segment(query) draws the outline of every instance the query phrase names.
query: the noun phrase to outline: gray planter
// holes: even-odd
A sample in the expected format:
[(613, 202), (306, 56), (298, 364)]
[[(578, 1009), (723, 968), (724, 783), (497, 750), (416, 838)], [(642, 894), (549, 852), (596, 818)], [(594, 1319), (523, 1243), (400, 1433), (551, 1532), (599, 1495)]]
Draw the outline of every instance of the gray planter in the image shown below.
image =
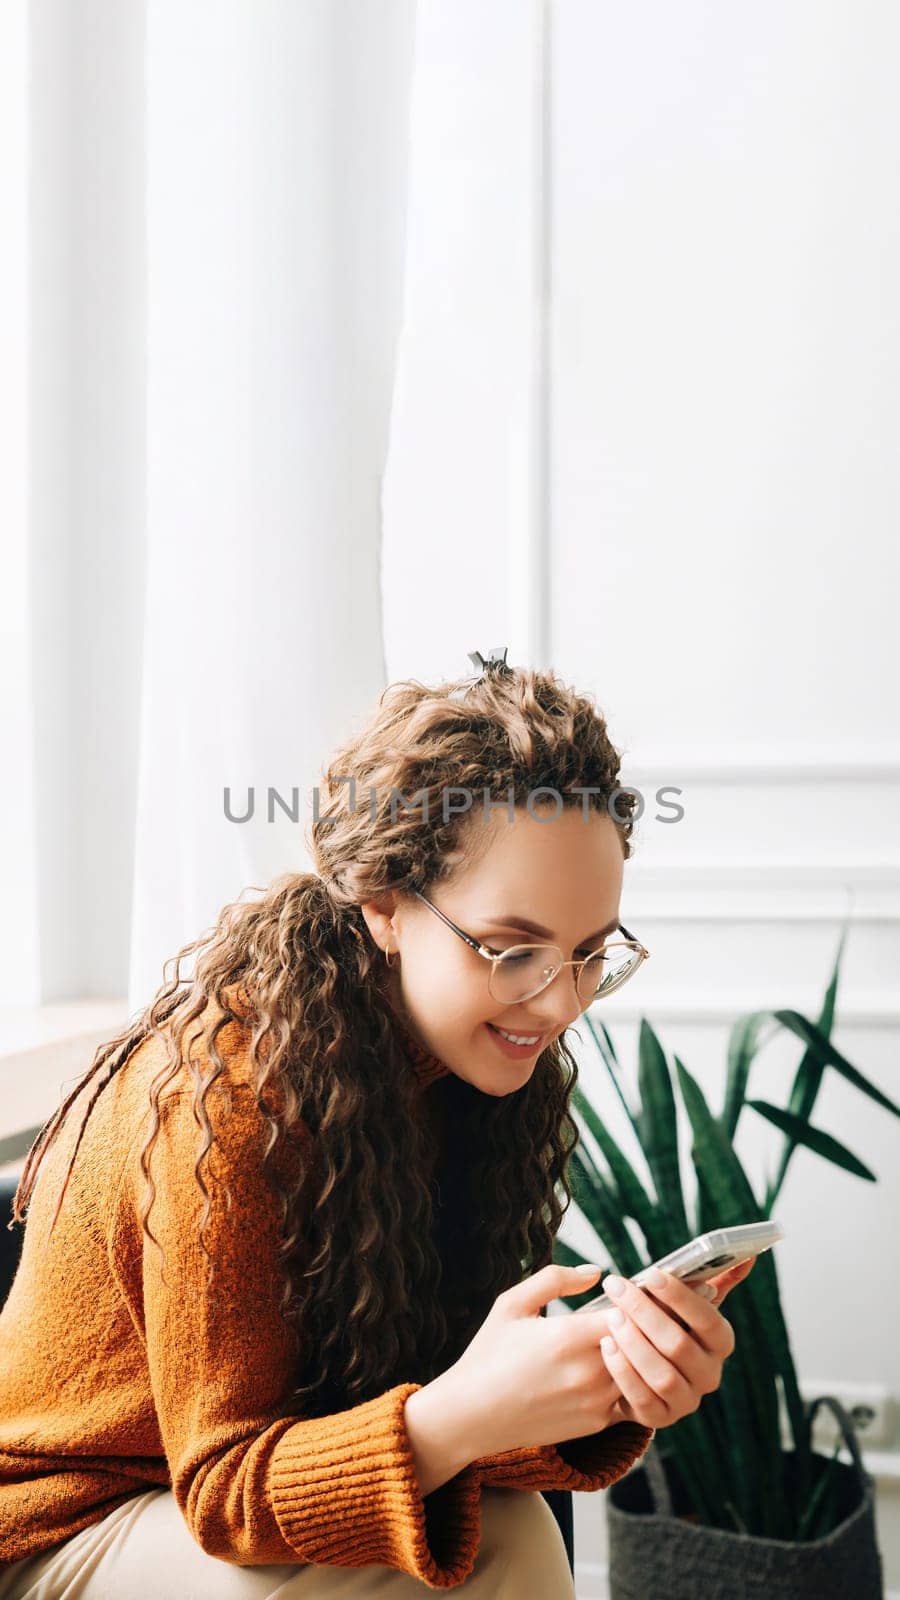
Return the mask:
[[(842, 1522), (822, 1539), (794, 1542), (744, 1535), (685, 1521), (680, 1513), (688, 1503), (671, 1462), (661, 1461), (652, 1444), (642, 1463), (606, 1491), (610, 1600), (802, 1600), (883, 1600), (882, 1566), (876, 1539), (873, 1482), (864, 1469), (852, 1423), (837, 1403), (825, 1397), (813, 1405), (826, 1404), (835, 1412), (854, 1465), (837, 1464)], [(790, 1474), (793, 1452), (785, 1452), (786, 1469)]]

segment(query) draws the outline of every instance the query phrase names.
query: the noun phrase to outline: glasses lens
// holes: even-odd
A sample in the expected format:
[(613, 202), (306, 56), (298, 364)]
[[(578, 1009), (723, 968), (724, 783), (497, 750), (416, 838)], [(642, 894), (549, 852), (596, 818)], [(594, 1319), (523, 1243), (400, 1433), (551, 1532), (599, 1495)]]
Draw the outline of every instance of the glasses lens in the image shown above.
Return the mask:
[(556, 947), (541, 945), (515, 946), (504, 953), (495, 963), (489, 989), (497, 1000), (505, 1004), (513, 1004), (537, 993), (548, 983), (559, 969), (561, 954)]
[(579, 998), (585, 1005), (621, 986), (636, 970), (642, 958), (640, 952), (625, 944), (614, 944), (586, 960), (579, 974), (578, 987)]
[[(489, 987), (493, 997), (503, 1004), (515, 1004), (540, 992), (558, 973), (562, 959), (561, 953), (555, 946), (539, 945), (522, 945), (505, 951), (495, 963)], [(583, 1006), (621, 986), (637, 968), (642, 958), (640, 952), (625, 944), (613, 944), (587, 959), (580, 970), (578, 980), (578, 996)]]

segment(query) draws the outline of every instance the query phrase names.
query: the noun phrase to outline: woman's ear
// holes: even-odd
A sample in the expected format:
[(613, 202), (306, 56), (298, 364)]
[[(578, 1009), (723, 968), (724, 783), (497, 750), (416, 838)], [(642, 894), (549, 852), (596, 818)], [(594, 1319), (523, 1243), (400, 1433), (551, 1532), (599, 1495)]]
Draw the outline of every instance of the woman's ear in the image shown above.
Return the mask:
[(396, 894), (390, 893), (373, 900), (361, 903), (360, 909), (374, 941), (382, 951), (397, 952), (397, 936), (392, 921), (396, 908)]

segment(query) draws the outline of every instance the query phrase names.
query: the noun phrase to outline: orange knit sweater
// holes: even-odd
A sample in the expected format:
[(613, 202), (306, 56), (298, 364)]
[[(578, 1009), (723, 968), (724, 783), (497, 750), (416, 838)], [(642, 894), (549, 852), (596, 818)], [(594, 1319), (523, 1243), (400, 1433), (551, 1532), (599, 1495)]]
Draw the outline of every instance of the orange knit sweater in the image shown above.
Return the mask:
[[(148, 1225), (165, 1250), (164, 1282), (158, 1252), (140, 1228), (146, 1191), (138, 1157), (149, 1131), (148, 1087), (165, 1058), (161, 1041), (148, 1037), (104, 1089), (91, 1112), (54, 1231), (48, 1233), (59, 1189), (94, 1081), (83, 1088), (42, 1164), (29, 1206), (19, 1269), (0, 1319), (0, 1563), (12, 1562), (65, 1540), (149, 1486), (171, 1487), (192, 1535), (208, 1554), (243, 1565), (294, 1562), (346, 1566), (381, 1564), (401, 1569), (433, 1588), (455, 1587), (471, 1574), (480, 1541), (480, 1487), (601, 1489), (617, 1479), (645, 1449), (653, 1432), (632, 1422), (556, 1446), (527, 1447), (477, 1459), (422, 1500), (404, 1419), (404, 1402), (421, 1384), (399, 1381), (375, 1398), (321, 1418), (284, 1415), (295, 1363), (280, 1308), (281, 1281), (274, 1200), (261, 1164), (269, 1129), (257, 1107), (249, 1065), (250, 1023), (244, 1012), (217, 1036), (228, 1072), (206, 1096), (216, 1143), (203, 1166), (211, 1207), (203, 1238), (218, 1267), (210, 1293), (205, 1290), (206, 1258), (197, 1239), (203, 1199), (193, 1173), (202, 1134), (193, 1112), (193, 1086), (180, 1076), (164, 1092), (150, 1170), (157, 1189)], [(401, 1036), (423, 1092), (449, 1069), (403, 1031)], [(293, 1152), (283, 1152), (275, 1169), (285, 1181)], [(192, 1052), (205, 1072), (210, 1063), (200, 1042)], [(224, 1183), (231, 1189), (231, 1208), (221, 1199)]]

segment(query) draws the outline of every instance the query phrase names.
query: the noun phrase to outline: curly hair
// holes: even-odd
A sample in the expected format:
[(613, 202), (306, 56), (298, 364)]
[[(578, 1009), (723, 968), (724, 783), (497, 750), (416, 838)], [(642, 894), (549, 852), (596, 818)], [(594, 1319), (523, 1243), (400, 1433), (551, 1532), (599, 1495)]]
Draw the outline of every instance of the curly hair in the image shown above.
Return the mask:
[[(410, 679), (388, 685), (363, 731), (339, 748), (324, 773), (324, 800), (308, 834), (317, 873), (284, 873), (253, 901), (238, 900), (223, 907), (215, 926), (163, 963), (164, 982), (134, 1024), (97, 1050), (92, 1064), (34, 1141), (15, 1197), (14, 1216), (21, 1221), (41, 1162), (79, 1092), (105, 1067), (86, 1109), (57, 1203), (55, 1222), (90, 1112), (104, 1087), (150, 1034), (166, 1041), (166, 1063), (148, 1090), (153, 1113), (140, 1159), (150, 1193), (141, 1226), (163, 1254), (148, 1224), (155, 1190), (150, 1170), (162, 1089), (184, 1070), (184, 1031), (214, 1002), (220, 1013), (204, 1040), (213, 1072), (203, 1080), (189, 1058), (201, 1144), (194, 1174), (207, 1203), (199, 1233), (209, 1272), (215, 1270), (202, 1236), (210, 1205), (199, 1164), (214, 1142), (205, 1096), (227, 1068), (216, 1039), (229, 1023), (251, 1020), (250, 1067), (259, 1113), (270, 1129), (263, 1170), (276, 1146), (315, 1151), (315, 1183), (307, 1190), (308, 1166), (288, 1190), (269, 1179), (281, 1209), (282, 1312), (298, 1345), (291, 1402), (319, 1415), (375, 1396), (399, 1373), (424, 1384), (458, 1358), (500, 1292), (550, 1261), (555, 1237), (571, 1197), (565, 1168), (579, 1134), (568, 1108), (579, 1069), (562, 1036), (544, 1048), (526, 1085), (502, 1097), (489, 1096), (450, 1072), (429, 1086), (457, 1154), (446, 1159), (435, 1130), (416, 1110), (417, 1080), (383, 986), (383, 965), (360, 908), (389, 890), (402, 895), (448, 882), (479, 855), (478, 819), (460, 811), (444, 816), (439, 797), (457, 786), (518, 806), (542, 786), (555, 788), (566, 805), (582, 805), (582, 793), (617, 826), (625, 859), (630, 856), (635, 795), (618, 788), (619, 759), (595, 700), (566, 686), (553, 672), (505, 667), (476, 678), (452, 679), (431, 687)], [(180, 975), (181, 962), (197, 952), (193, 977)], [(397, 808), (396, 792), (429, 803)]]

